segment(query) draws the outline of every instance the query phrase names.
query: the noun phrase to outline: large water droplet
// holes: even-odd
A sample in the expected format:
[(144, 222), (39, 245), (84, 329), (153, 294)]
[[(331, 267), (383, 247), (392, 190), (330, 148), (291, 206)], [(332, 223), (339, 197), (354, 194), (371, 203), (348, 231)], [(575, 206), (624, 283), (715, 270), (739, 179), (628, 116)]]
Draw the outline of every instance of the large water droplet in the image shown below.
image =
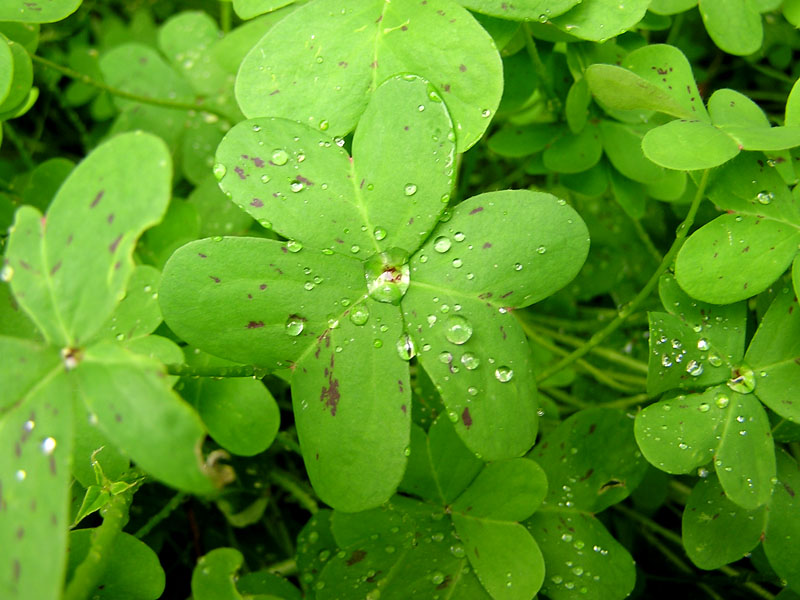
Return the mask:
[(403, 333), (396, 343), (397, 352), (401, 359), (408, 361), (416, 355), (416, 349), (412, 339), (407, 333)]
[(506, 366), (499, 366), (495, 371), (495, 375), (496, 379), (502, 383), (510, 381), (513, 377), (513, 370)]
[(698, 340), (697, 345), (698, 350), (702, 351), (706, 351), (709, 347), (709, 343), (707, 339), (703, 338), (702, 338)]
[(445, 321), (445, 335), (449, 342), (460, 345), (463, 344), (469, 340), (473, 332), (472, 326), (467, 319), (459, 315), (452, 315)]
[(412, 183), (408, 183), (410, 184), (406, 184), (404, 188), (404, 192), (406, 196), (411, 196), (415, 194), (417, 190), (417, 186)]
[(303, 183), (299, 181), (292, 181), (290, 185), (290, 188), (292, 192), (296, 193), (302, 191), (305, 187)]
[(444, 253), (448, 251), (452, 244), (451, 240), (445, 236), (438, 236), (434, 242), (434, 250), (440, 253)]
[(277, 166), (282, 166), (288, 162), (289, 156), (285, 149), (275, 149), (272, 153), (271, 158), (271, 162)]
[(360, 304), (352, 308), (350, 315), (350, 319), (355, 325), (359, 326), (363, 326), (368, 321), (369, 317), (369, 312), (368, 307), (364, 304)]
[(397, 248), (392, 248), (373, 257), (364, 263), (365, 275), (369, 296), (378, 301), (389, 303), (398, 304), (406, 292), (410, 282), (410, 269), (407, 262), (408, 254), (404, 250)]
[(698, 377), (703, 373), (704, 369), (702, 363), (692, 360), (687, 364), (686, 372), (693, 377)]
[(374, 237), (377, 241), (381, 241), (386, 238), (387, 232), (384, 228), (380, 227), (376, 227), (373, 232)]
[(296, 253), (302, 250), (303, 246), (301, 242), (294, 240), (287, 241), (286, 246), (289, 252)]
[(733, 376), (727, 383), (728, 387), (734, 391), (744, 394), (751, 393), (755, 389), (756, 383), (755, 373), (752, 368), (744, 364), (733, 370)]
[(756, 199), (760, 204), (765, 205), (770, 204), (774, 199), (774, 194), (766, 190), (762, 190), (756, 195)]
[(227, 170), (225, 165), (221, 163), (216, 163), (213, 167), (213, 173), (215, 177), (218, 181), (222, 180), (225, 175)]
[(299, 336), (302, 332), (304, 328), (305, 323), (305, 319), (295, 314), (293, 314), (288, 317), (285, 325), (286, 333), (290, 336), (294, 337)]

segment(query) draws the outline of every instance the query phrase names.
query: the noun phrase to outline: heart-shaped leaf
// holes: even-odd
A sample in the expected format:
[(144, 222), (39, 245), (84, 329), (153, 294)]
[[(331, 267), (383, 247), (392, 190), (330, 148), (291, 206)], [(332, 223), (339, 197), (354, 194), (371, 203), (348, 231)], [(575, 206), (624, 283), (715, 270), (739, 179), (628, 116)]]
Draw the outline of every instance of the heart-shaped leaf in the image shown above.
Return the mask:
[(760, 15), (752, 0), (699, 0), (699, 8), (704, 24), (709, 35), (717, 46), (727, 53), (742, 56), (754, 53), (761, 47), (763, 39), (763, 29)]
[(721, 130), (703, 121), (692, 121), (676, 120), (650, 130), (642, 139), (642, 150), (647, 158), (658, 165), (674, 170), (699, 170), (718, 166), (735, 157), (741, 149), (736, 141)]
[(623, 4), (609, 0), (583, 0), (567, 12), (552, 19), (552, 23), (561, 30), (571, 35), (581, 39), (602, 42), (620, 34), (636, 25), (644, 16), (650, 0), (638, 0), (628, 1)]
[(20, 0), (7, 0), (0, 9), (0, 21), (16, 21), (30, 23), (49, 23), (62, 20), (77, 10), (83, 0), (53, 0), (43, 3)]
[[(343, 135), (353, 130), (371, 95), (383, 80), (401, 73), (416, 73), (433, 83), (455, 121), (458, 152), (464, 152), (480, 138), (499, 103), (502, 89), (502, 65), (492, 39), (466, 10), (450, 0), (429, 0), (424, 4), (408, 1), (387, 3), (382, 0), (367, 0), (354, 7), (342, 8), (337, 0), (319, 0), (301, 7), (273, 27), (253, 48), (241, 64), (236, 81), (236, 96), (243, 113), (250, 118), (270, 115), (300, 121), (335, 135)], [(416, 51), (421, 44), (427, 49), (423, 56)], [(451, 51), (458, 47), (457, 60)]]

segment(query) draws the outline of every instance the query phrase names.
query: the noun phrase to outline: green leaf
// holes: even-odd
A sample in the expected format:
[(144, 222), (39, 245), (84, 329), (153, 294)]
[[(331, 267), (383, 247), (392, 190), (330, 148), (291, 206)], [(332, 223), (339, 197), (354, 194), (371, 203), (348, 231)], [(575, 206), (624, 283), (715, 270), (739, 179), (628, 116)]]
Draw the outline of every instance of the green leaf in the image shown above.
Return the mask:
[(800, 2), (797, 0), (785, 0), (781, 6), (783, 14), (787, 21), (796, 27), (800, 27)]
[(11, 91), (14, 78), (14, 57), (8, 41), (3, 35), (0, 39), (0, 105), (1, 107)]
[(753, 509), (763, 504), (769, 499), (775, 474), (775, 457), (769, 422), (762, 406), (753, 396), (736, 393), (723, 386), (715, 386), (700, 394), (693, 394), (659, 402), (645, 409), (637, 415), (634, 427), (637, 441), (644, 455), (651, 464), (669, 473), (688, 473), (713, 459), (717, 475), (729, 499), (744, 508)]
[(578, 133), (584, 128), (588, 120), (589, 114), (589, 106), (591, 102), (591, 95), (587, 81), (583, 76), (574, 82), (570, 88), (565, 103), (565, 115), (568, 126), (573, 133)]
[(790, 292), (790, 288), (784, 287), (782, 292), (778, 294), (763, 318), (748, 348), (745, 360), (758, 375), (755, 392), (761, 401), (781, 416), (794, 422), (800, 422), (800, 403), (796, 398), (797, 383), (800, 379), (800, 308), (796, 297)]
[(351, 512), (372, 508), (386, 501), (395, 491), (403, 476), (409, 439), (411, 399), (408, 363), (398, 354), (397, 344), (402, 344), (402, 324), (398, 308), (390, 304), (367, 300), (363, 307), (370, 313), (366, 323), (353, 322), (346, 313), (339, 316), (339, 326), (322, 332), (297, 360), (292, 381), (292, 395), (296, 426), (308, 475), (319, 497), (335, 508)]
[(497, 0), (457, 0), (460, 4), (473, 11), (508, 20), (530, 21), (535, 20), (542, 22), (565, 12), (580, 2), (580, 0), (527, 0), (523, 2), (510, 3)]
[(543, 153), (544, 164), (547, 169), (561, 173), (576, 173), (587, 170), (597, 164), (602, 155), (602, 147), (599, 130), (596, 125), (589, 123), (580, 133), (573, 135), (569, 133), (555, 140)]
[(452, 505), (452, 510), (471, 518), (510, 521), (521, 521), (531, 516), (543, 501), (547, 491), (547, 480), (544, 472), (538, 464), (526, 458), (517, 458), (488, 463)]
[[(173, 252), (182, 245), (200, 237), (200, 219), (194, 203), (190, 203), (177, 198), (173, 198), (161, 223), (145, 232), (140, 241), (137, 250), (141, 259), (161, 269)], [(222, 201), (220, 207), (230, 207), (236, 210), (249, 224), (250, 219), (230, 203)], [(196, 193), (200, 188), (195, 188)], [(214, 185), (215, 191), (219, 191)]]
[(72, 474), (82, 486), (89, 488), (98, 484), (96, 470), (98, 464), (104, 476), (111, 481), (117, 481), (123, 473), (130, 468), (130, 460), (115, 446), (108, 439), (95, 425), (96, 419), (81, 400), (76, 395), (74, 403), (74, 436)]
[(3, 101), (0, 101), (0, 113), (7, 111), (12, 111), (25, 101), (31, 91), (31, 87), (33, 82), (33, 70), (30, 56), (22, 45), (6, 38), (0, 34), (0, 45), (5, 45), (11, 52), (13, 64), (10, 69), (6, 67), (7, 71), (14, 75)]
[(708, 104), (708, 110), (713, 124), (718, 127), (735, 126), (759, 128), (765, 129), (770, 127), (769, 120), (761, 108), (747, 96), (731, 89), (725, 88), (715, 91), (709, 99)]
[(608, 169), (608, 177), (615, 200), (623, 209), (627, 215), (634, 219), (640, 219), (644, 216), (646, 209), (646, 200), (644, 186), (623, 176), (617, 171), (613, 169)]
[(691, 235), (678, 253), (675, 268), (677, 281), (689, 295), (702, 301), (720, 304), (736, 302), (761, 292), (774, 282), (791, 264), (800, 243), (800, 230), (779, 221), (730, 214), (721, 216), (702, 227)]
[[(307, 245), (362, 257), (397, 246), (412, 253), (433, 228), (448, 199), (453, 182), (453, 158), (452, 125), (444, 104), (427, 82), (412, 76), (391, 78), (375, 91), (359, 123), (353, 142), (353, 159), (325, 134), (300, 124), (282, 119), (254, 119), (237, 124), (226, 136), (217, 152), (217, 173), (222, 176), (220, 184), (236, 203), (264, 225), (289, 238), (301, 239)], [(385, 160), (387, 151), (392, 153), (393, 161)], [(395, 118), (387, 120), (385, 114), (392, 114)]]
[(796, 296), (800, 297), (800, 253), (795, 257), (792, 268), (792, 277), (795, 294)]
[(788, 127), (774, 127), (766, 129), (760, 128), (736, 126), (726, 126), (721, 129), (733, 139), (743, 150), (761, 151), (765, 152), (783, 150), (800, 146), (800, 126)]
[[(188, 204), (196, 209), (199, 220), (199, 234), (193, 234), (187, 237), (186, 242), (201, 237), (224, 235), (241, 235), (247, 232), (252, 224), (252, 219), (235, 204), (227, 199), (220, 189), (215, 178), (211, 174), (199, 183), (189, 195)], [(192, 230), (184, 231), (183, 235), (187, 235)], [(164, 263), (169, 258), (168, 254), (164, 259)]]
[(330, 522), (333, 511), (326, 509), (321, 509), (310, 518), (297, 536), (297, 554), (296, 559), (298, 571), (302, 574), (299, 580), (305, 592), (315, 588), (316, 581), (326, 562), (337, 549), (337, 544), (331, 531)]
[(64, 158), (53, 158), (40, 163), (30, 174), (30, 179), (27, 186), (23, 192), (23, 203), (31, 205), (43, 211), (47, 209), (59, 188), (76, 165), (72, 161)]
[(518, 523), (489, 520), (461, 514), (453, 514), (452, 518), (456, 529), (464, 544), (467, 555), (478, 579), (495, 600), (529, 600), (540, 590), (545, 574), (545, 567), (541, 552), (536, 542), (524, 526)]
[(107, 332), (107, 337), (113, 337), (119, 341), (136, 339), (152, 333), (162, 321), (161, 314), (157, 299), (161, 274), (159, 270), (153, 267), (145, 265), (138, 265), (134, 269), (127, 284), (127, 290), (125, 296), (117, 306), (104, 327)]
[(76, 347), (90, 340), (108, 318), (123, 295), (127, 281), (133, 269), (131, 255), (138, 236), (147, 227), (156, 223), (164, 213), (170, 193), (170, 163), (167, 149), (159, 139), (147, 134), (134, 133), (118, 136), (99, 146), (76, 168), (61, 187), (44, 219), (37, 210), (25, 206), (19, 209), (6, 254), (6, 262), (14, 274), (10, 282), (16, 298), (47, 338), (56, 345)]
[(797, 491), (800, 487), (800, 479), (797, 462), (785, 452), (778, 452), (778, 478), (769, 508), (769, 522), (764, 537), (763, 546), (770, 563), (779, 576), (787, 580), (790, 587), (796, 590), (800, 585), (800, 552), (798, 552), (797, 540), (800, 535), (800, 524), (796, 518), (800, 505), (800, 501), (797, 497)]
[(0, 502), (0, 545), (3, 549), (0, 572), (0, 584), (4, 597), (14, 600), (56, 600), (60, 597), (66, 557), (66, 536), (68, 525), (68, 493), (72, 445), (72, 386), (60, 369), (53, 369), (33, 385), (19, 390), (15, 405), (0, 418), (0, 484), (2, 491)]
[[(425, 5), (368, 0), (342, 13), (338, 0), (321, 0), (302, 6), (278, 23), (260, 40), (243, 61), (236, 80), (236, 96), (243, 113), (249, 118), (269, 115), (297, 120), (328, 131), (332, 135), (343, 135), (352, 131), (370, 96), (381, 81), (400, 73), (414, 73), (434, 83), (456, 124), (457, 149), (460, 153), (472, 146), (482, 135), (499, 103), (502, 89), (502, 64), (491, 38), (466, 10), (448, 0), (429, 0)], [(308, 40), (299, 45), (287, 40)], [(418, 47), (426, 47), (425, 54), (418, 53)], [(452, 49), (458, 49), (456, 59)]]
[(571, 35), (584, 40), (603, 42), (632, 28), (644, 17), (650, 0), (636, 0), (628, 1), (623, 4), (612, 0), (584, 0), (573, 8), (550, 21), (559, 29)]
[[(97, 425), (103, 433), (145, 470), (170, 485), (199, 494), (212, 492), (214, 487), (201, 469), (200, 445), (204, 435), (204, 429), (196, 413), (165, 385), (163, 371), (160, 364), (150, 359), (128, 352), (114, 342), (97, 344), (85, 350), (82, 360), (75, 370), (81, 396), (89, 409), (96, 417)], [(151, 427), (154, 422), (161, 424), (158, 428)]]
[[(164, 590), (166, 581), (165, 574), (154, 551), (146, 544), (126, 533), (120, 532), (115, 539), (109, 555), (106, 559), (106, 567), (96, 587), (92, 591), (92, 598), (99, 600), (158, 600)], [(68, 579), (89, 553), (93, 529), (80, 529), (69, 532)]]
[(272, 12), (282, 7), (292, 4), (296, 0), (233, 0), (233, 8), (239, 18), (245, 20), (251, 19), (262, 14)]
[(0, 269), (0, 335), (39, 341), (42, 339), (41, 335), (38, 329), (23, 310), (20, 307), (13, 295), (9, 284), (2, 280), (2, 272)]
[(683, 543), (687, 554), (694, 564), (701, 568), (711, 570), (739, 560), (749, 553), (757, 545), (768, 520), (768, 508), (764, 506), (751, 510), (742, 509), (728, 499), (718, 481), (712, 478), (702, 478), (694, 487), (685, 507), (682, 518), (682, 531)]
[(49, 23), (62, 20), (77, 10), (83, 0), (53, 0), (43, 3), (20, 0), (6, 0), (0, 8), (0, 21), (15, 21), (33, 23)]
[(636, 567), (628, 551), (611, 536), (600, 521), (588, 513), (578, 512), (573, 509), (553, 507), (537, 511), (525, 524), (541, 549), (545, 562), (546, 575), (541, 592), (554, 600), (572, 600), (577, 597), (592, 600), (624, 599), (633, 591), (636, 575)]
[(241, 575), (236, 583), (238, 589), (242, 594), (254, 596), (258, 599), (258, 594), (266, 596), (265, 600), (275, 598), (282, 600), (302, 600), (302, 595), (300, 591), (287, 580), (267, 570), (262, 570)]
[(751, 0), (699, 0), (699, 9), (708, 34), (717, 46), (724, 51), (730, 54), (742, 56), (754, 53), (761, 47), (763, 39), (763, 29), (760, 15)]
[(58, 370), (61, 365), (61, 359), (57, 350), (51, 347), (45, 346), (33, 341), (4, 336), (0, 336), (0, 355), (3, 359), (0, 363), (0, 379), (4, 383), (0, 388), (0, 415), (15, 408), (18, 403), (38, 385), (51, 374)]
[(269, 391), (261, 382), (252, 379), (232, 378), (217, 380), (206, 378), (184, 380), (183, 397), (197, 408), (200, 417), (214, 440), (224, 448), (234, 454), (245, 456), (251, 456), (262, 452), (271, 445), (279, 428), (280, 414), (276, 403)]
[(682, 170), (699, 170), (718, 166), (735, 157), (740, 151), (738, 144), (723, 131), (705, 122), (676, 120), (648, 131), (642, 139), (642, 147), (645, 157), (658, 165), (671, 169)]
[(652, 0), (649, 10), (657, 14), (664, 15), (669, 15), (681, 13), (689, 10), (697, 5), (698, 0)]
[(241, 600), (241, 596), (237, 590), (235, 580), (237, 572), (243, 564), (244, 559), (241, 553), (233, 548), (217, 548), (200, 558), (192, 573), (191, 586), (193, 600)]
[(552, 124), (542, 124), (536, 123), (534, 124), (517, 126), (509, 124), (505, 125), (493, 134), (488, 141), (489, 148), (501, 156), (510, 157), (521, 157), (541, 151), (551, 143), (562, 129)]
[(546, 500), (546, 508), (553, 511), (557, 507), (596, 513), (624, 499), (635, 489), (644, 476), (647, 466), (642, 459), (635, 442), (630, 419), (620, 411), (601, 408), (584, 409), (565, 420), (536, 446), (530, 454), (543, 468), (548, 477), (548, 494)]
[[(785, 113), (785, 126), (796, 126), (800, 125), (800, 79), (793, 85), (786, 102)], [(798, 16), (800, 16), (800, 3), (797, 4), (798, 12)]]
[(635, 181), (647, 184), (657, 182), (665, 177), (665, 170), (652, 162), (643, 155), (641, 141), (645, 132), (640, 128), (610, 121), (602, 120), (600, 126), (603, 150), (611, 163), (624, 176)]
[[(317, 339), (328, 327), (328, 319), (340, 319), (353, 300), (365, 295), (364, 272), (361, 262), (341, 255), (327, 255), (306, 249), (295, 252), (301, 245), (257, 238), (214, 238), (192, 242), (178, 249), (165, 266), (159, 296), (162, 312), (167, 323), (182, 339), (211, 353), (231, 360), (274, 368), (287, 366), (312, 349)], [(386, 341), (393, 347), (394, 339)]]

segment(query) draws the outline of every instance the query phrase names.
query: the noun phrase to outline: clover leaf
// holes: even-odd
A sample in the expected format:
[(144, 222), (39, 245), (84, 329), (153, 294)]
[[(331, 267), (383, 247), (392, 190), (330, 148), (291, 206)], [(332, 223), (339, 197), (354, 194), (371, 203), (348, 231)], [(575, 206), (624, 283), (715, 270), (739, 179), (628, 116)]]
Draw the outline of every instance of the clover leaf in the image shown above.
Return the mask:
[(411, 414), (409, 360), (415, 356), (441, 392), (450, 418), (469, 449), (490, 461), (522, 455), (536, 436), (537, 404), (526, 338), (510, 311), (541, 300), (570, 281), (587, 257), (589, 235), (581, 219), (565, 202), (548, 194), (526, 191), (484, 193), (459, 204), (445, 222), (438, 222), (452, 191), (452, 166), (455, 138), (447, 108), (426, 80), (409, 75), (391, 78), (376, 90), (354, 135), (352, 159), (327, 135), (300, 123), (274, 118), (250, 119), (234, 126), (218, 148), (216, 172), (224, 192), (263, 224), (291, 240), (221, 237), (195, 241), (179, 249), (166, 265), (159, 297), (166, 322), (182, 338), (208, 352), (263, 367), (291, 369), (295, 420), (309, 476), (320, 497), (341, 510), (356, 511), (379, 505), (393, 494), (406, 468)]
[[(74, 462), (80, 478), (85, 481), (90, 451), (86, 437), (104, 446), (110, 440), (153, 475), (172, 485), (200, 494), (215, 489), (199, 464), (197, 450), (205, 432), (199, 418), (169, 387), (161, 363), (109, 338), (115, 322), (134, 332), (140, 324), (120, 304), (133, 270), (132, 252), (139, 234), (162, 217), (170, 196), (171, 165), (167, 149), (160, 139), (142, 132), (119, 135), (96, 148), (64, 181), (45, 216), (29, 205), (19, 208), (10, 236), (1, 275), (10, 285), (17, 303), (34, 322), (46, 343), (0, 336), (0, 349), (4, 359), (0, 365), (0, 541), (3, 550), (0, 589), (11, 591), (13, 597), (51, 599), (60, 597), (65, 561), (70, 473)], [(125, 468), (126, 461), (113, 452), (101, 454), (100, 463), (108, 456), (114, 472)], [(152, 429), (154, 419), (165, 427)], [(155, 328), (151, 320), (144, 329)]]

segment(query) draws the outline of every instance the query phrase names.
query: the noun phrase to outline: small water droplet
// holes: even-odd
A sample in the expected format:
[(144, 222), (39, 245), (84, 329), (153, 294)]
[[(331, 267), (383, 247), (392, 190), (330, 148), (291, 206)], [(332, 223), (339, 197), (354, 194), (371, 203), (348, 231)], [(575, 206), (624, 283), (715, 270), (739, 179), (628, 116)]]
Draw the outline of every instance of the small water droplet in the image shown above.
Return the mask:
[(434, 250), (440, 253), (444, 253), (448, 251), (452, 244), (451, 240), (445, 236), (438, 236), (434, 242)]
[(401, 359), (408, 361), (416, 355), (416, 349), (412, 339), (407, 333), (403, 333), (398, 340), (396, 344), (397, 352)]
[(440, 572), (436, 572), (431, 576), (431, 580), (434, 585), (438, 585), (443, 583), (445, 579), (445, 575)]
[(302, 250), (303, 246), (301, 242), (294, 240), (287, 241), (286, 246), (289, 252), (296, 253)]
[(710, 410), (710, 406), (708, 403), (704, 402), (698, 406), (698, 410), (701, 412), (707, 412)]
[(523, 269), (523, 265), (521, 263), (517, 263), (513, 266), (516, 271), (520, 271)]
[(451, 343), (459, 345), (466, 343), (472, 335), (473, 331), (472, 325), (466, 318), (459, 315), (452, 315), (445, 321), (445, 336)]
[(404, 192), (406, 196), (411, 196), (415, 194), (417, 190), (417, 186), (412, 183), (408, 183), (410, 184), (406, 184), (404, 188)]
[(506, 366), (499, 366), (495, 371), (495, 376), (497, 380), (503, 383), (510, 381), (513, 377), (513, 370)]
[(712, 366), (717, 367), (721, 365), (722, 361), (721, 357), (717, 354), (712, 352), (708, 356), (708, 361)]
[(438, 359), (441, 363), (447, 364), (452, 363), (453, 359), (453, 356), (450, 352), (444, 351), (439, 354)]
[(213, 167), (213, 173), (218, 182), (223, 179), (227, 171), (226, 166), (221, 163), (216, 163)]
[(369, 317), (369, 312), (368, 307), (364, 304), (359, 304), (352, 309), (350, 313), (350, 319), (355, 325), (359, 326), (363, 326), (368, 321)]
[(539, 23), (546, 23), (548, 19), (548, 17), (546, 14), (542, 13), (538, 16)]
[(707, 339), (703, 338), (702, 338), (698, 340), (697, 345), (698, 350), (704, 351), (708, 350), (709, 346), (709, 343)]
[(459, 258), (454, 258), (451, 264), (455, 268), (459, 268), (463, 265), (463, 261)]
[(546, 251), (547, 251), (545, 246), (539, 246), (537, 249), (537, 253), (541, 255), (546, 253)]
[(326, 120), (321, 120), (319, 123), (319, 129), (323, 131), (326, 131), (329, 127), (329, 122)]
[(296, 193), (302, 191), (305, 187), (303, 183), (299, 181), (292, 181), (290, 185), (290, 188), (292, 192)]
[(480, 364), (480, 359), (471, 353), (468, 352), (463, 354), (461, 358), (461, 362), (467, 370), (475, 370)]
[(387, 232), (384, 228), (380, 227), (376, 227), (373, 232), (374, 236), (377, 241), (381, 241), (386, 238)]
[(42, 441), (41, 445), (41, 449), (44, 454), (49, 456), (53, 453), (56, 447), (56, 440), (52, 437), (47, 437)]
[(27, 474), (25, 470), (20, 469), (15, 472), (15, 479), (18, 481), (24, 481), (27, 476)]
[(289, 156), (285, 149), (275, 149), (272, 153), (271, 158), (271, 162), (277, 166), (282, 166), (288, 162)]
[(763, 205), (767, 205), (771, 203), (774, 199), (774, 194), (766, 190), (762, 190), (756, 195), (756, 199), (759, 203)]
[(718, 408), (724, 408), (728, 406), (730, 402), (730, 398), (725, 394), (718, 394), (715, 399), (715, 403)]
[(288, 317), (285, 325), (286, 333), (290, 336), (294, 337), (299, 336), (302, 332), (304, 328), (305, 323), (305, 319), (294, 314)]
[(481, 116), (484, 118), (487, 118), (491, 116), (492, 112), (490, 109), (485, 109), (481, 112)]

